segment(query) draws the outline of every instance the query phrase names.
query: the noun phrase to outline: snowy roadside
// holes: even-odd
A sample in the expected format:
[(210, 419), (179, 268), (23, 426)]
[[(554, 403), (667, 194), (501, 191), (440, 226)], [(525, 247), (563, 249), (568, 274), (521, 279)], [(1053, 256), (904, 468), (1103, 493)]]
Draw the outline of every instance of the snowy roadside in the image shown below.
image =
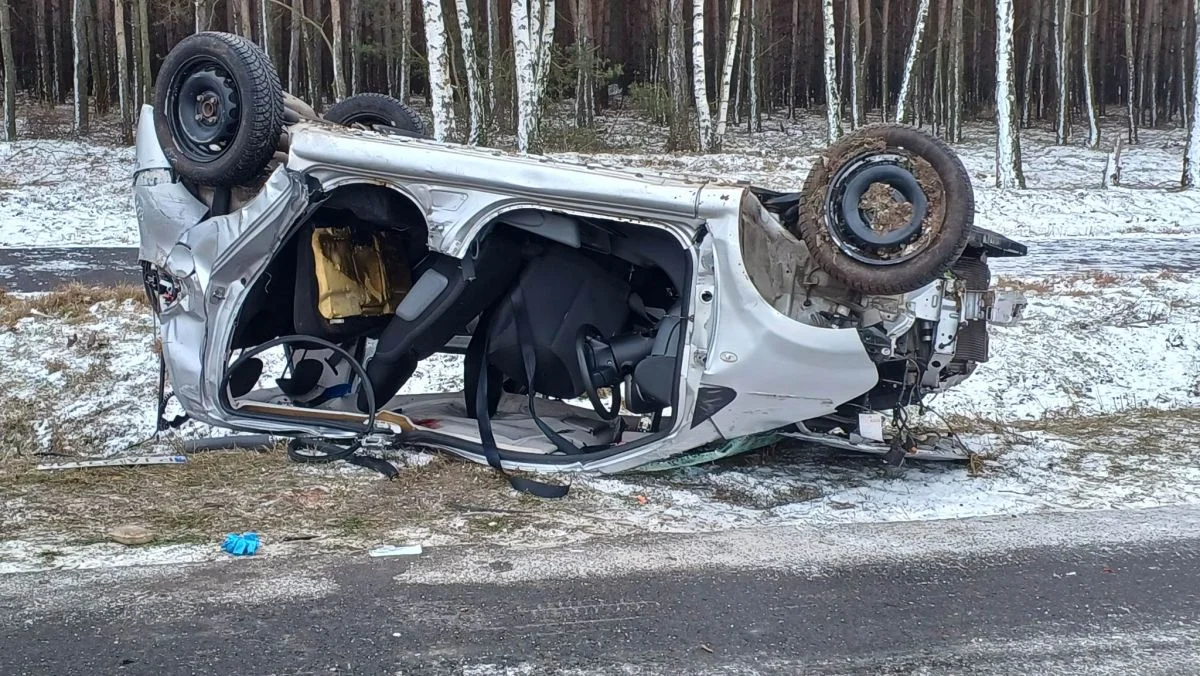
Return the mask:
[[(157, 556), (96, 542), (109, 527), (128, 521), (148, 522), (160, 536), (166, 559), (217, 555), (214, 542), (223, 531), (257, 529), (276, 546), (285, 537), (317, 537), (310, 543), (271, 547), (273, 553), (413, 541), (428, 545), (485, 540), (518, 547), (637, 532), (686, 532), (771, 524), (951, 518), (1059, 509), (1114, 508), (1200, 502), (1200, 446), (1184, 442), (1200, 431), (1200, 367), (1192, 358), (1200, 344), (1200, 286), (1168, 273), (1017, 282), (1032, 298), (1025, 324), (994, 331), (993, 360), (967, 382), (932, 404), (985, 461), (970, 468), (960, 464), (912, 463), (898, 470), (883, 468), (876, 458), (833, 453), (812, 447), (784, 447), (698, 468), (655, 474), (577, 477), (569, 500), (545, 504), (513, 494), (485, 468), (414, 451), (393, 456), (403, 467), (399, 482), (386, 482), (370, 471), (346, 466), (298, 466), (278, 454), (212, 454), (193, 457), (188, 466), (47, 473), (32, 471), (36, 453), (113, 454), (153, 432), (153, 390), (157, 366), (147, 309), (133, 300), (101, 300), (61, 318), (51, 306), (0, 321), (0, 387), (6, 393), (0, 416), (0, 445), (19, 452), (0, 458), (0, 570), (144, 562)], [(412, 390), (442, 388), (460, 378), (457, 360), (425, 363)], [(208, 427), (188, 425), (185, 435), (212, 435)]]
[[(975, 184), (978, 224), (1011, 236), (1029, 239), (1150, 234), (1200, 234), (1200, 195), (1171, 189), (1178, 183), (1185, 133), (1176, 129), (1142, 131), (1142, 144), (1124, 150), (1122, 189), (1099, 189), (1108, 152), (1076, 146), (1054, 146), (1051, 135), (1040, 129), (1025, 130), (1023, 152), (1029, 190), (994, 190), (994, 132), (985, 124), (967, 126), (963, 143), (955, 145)], [(137, 246), (137, 229), (129, 190), (134, 160), (134, 149), (85, 140), (31, 140), (0, 144), (0, 247), (77, 246)], [(607, 151), (591, 153), (567, 152), (551, 153), (552, 158), (679, 175), (699, 180), (744, 181), (780, 191), (799, 190), (824, 139), (823, 119), (809, 116), (793, 121), (769, 119), (763, 132), (750, 135), (741, 127), (731, 130), (724, 153), (708, 155), (662, 154), (665, 131), (628, 113), (614, 113), (599, 118), (599, 135)], [(1116, 122), (1104, 130), (1110, 140), (1120, 132)]]

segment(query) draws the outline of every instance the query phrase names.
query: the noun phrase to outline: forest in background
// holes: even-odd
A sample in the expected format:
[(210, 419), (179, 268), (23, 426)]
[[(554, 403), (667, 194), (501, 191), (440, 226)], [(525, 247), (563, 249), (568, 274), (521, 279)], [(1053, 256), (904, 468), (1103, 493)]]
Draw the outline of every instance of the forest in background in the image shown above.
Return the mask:
[[(563, 100), (575, 101), (574, 125), (587, 129), (615, 92), (657, 122), (669, 126), (672, 150), (717, 151), (729, 124), (761, 125), (764, 117), (820, 108), (828, 114), (830, 139), (863, 124), (885, 120), (916, 123), (954, 142), (968, 119), (995, 119), (998, 126), (998, 182), (1020, 186), (1019, 127), (1042, 124), (1055, 128), (1058, 143), (1114, 144), (1118, 139), (1100, 139), (1098, 119), (1115, 114), (1127, 120), (1123, 143), (1137, 144), (1139, 127), (1188, 126), (1196, 117), (1197, 0), (0, 0), (0, 45), (7, 138), (14, 138), (17, 92), (46, 105), (75, 101), (75, 130), (86, 133), (91, 115), (117, 112), (126, 137), (137, 108), (152, 97), (153, 76), (163, 57), (177, 41), (198, 30), (223, 30), (249, 36), (269, 54), (286, 89), (320, 107), (358, 91), (386, 92), (403, 99), (419, 95), (430, 103), (436, 137), (485, 144), (496, 132), (515, 133), (521, 151), (537, 150), (544, 109)], [(1185, 162), (1183, 184), (1200, 183), (1200, 163)], [(1200, 140), (1192, 133), (1188, 157), (1200, 155)]]

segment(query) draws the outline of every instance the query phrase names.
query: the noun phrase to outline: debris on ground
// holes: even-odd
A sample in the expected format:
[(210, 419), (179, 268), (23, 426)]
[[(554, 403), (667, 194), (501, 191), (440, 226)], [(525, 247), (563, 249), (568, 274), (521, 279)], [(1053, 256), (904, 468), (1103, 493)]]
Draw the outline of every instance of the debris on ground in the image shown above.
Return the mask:
[(185, 456), (177, 455), (162, 455), (158, 456), (130, 456), (126, 457), (44, 464), (37, 465), (35, 469), (44, 471), (57, 470), (94, 468), (103, 467), (132, 466), (174, 464), (183, 464), (187, 461)]
[(417, 544), (413, 545), (388, 545), (375, 548), (369, 551), (369, 556), (374, 557), (409, 556), (421, 555), (422, 551), (422, 545)]
[(148, 544), (154, 540), (154, 534), (147, 528), (137, 525), (123, 525), (112, 529), (108, 533), (109, 539), (120, 544), (130, 546), (134, 546)]
[(257, 533), (251, 532), (247, 532), (240, 534), (231, 533), (227, 536), (222, 545), (222, 549), (233, 556), (250, 556), (255, 554), (259, 550), (260, 542)]

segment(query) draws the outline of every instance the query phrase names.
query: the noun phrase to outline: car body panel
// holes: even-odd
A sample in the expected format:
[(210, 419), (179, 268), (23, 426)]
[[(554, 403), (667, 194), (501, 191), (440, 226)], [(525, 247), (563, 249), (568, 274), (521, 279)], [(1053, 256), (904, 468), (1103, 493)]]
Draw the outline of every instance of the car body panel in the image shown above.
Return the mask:
[[(164, 356), (173, 388), (185, 410), (201, 421), (233, 429), (337, 437), (354, 436), (345, 429), (311, 420), (265, 418), (231, 406), (219, 394), (228, 364), (237, 317), (248, 292), (323, 195), (338, 187), (358, 183), (385, 186), (411, 199), (426, 220), (429, 249), (462, 259), (484, 226), (500, 215), (526, 208), (585, 218), (605, 218), (668, 231), (692, 259), (673, 428), (659, 438), (626, 451), (586, 458), (504, 461), (508, 469), (621, 471), (693, 451), (707, 444), (767, 432), (829, 413), (875, 386), (880, 376), (857, 330), (806, 324), (781, 311), (777, 298), (767, 299), (748, 271), (741, 233), (746, 221), (743, 207), (762, 208), (748, 186), (710, 182), (692, 183), (664, 177), (336, 127), (321, 123), (300, 123), (289, 129), (287, 161), (275, 168), (259, 191), (227, 214), (208, 217), (208, 208), (171, 175), (153, 131), (153, 109), (142, 109), (137, 138), (137, 169), (134, 187), (141, 233), (141, 259), (170, 278), (177, 291), (158, 312)], [(721, 405), (696, 411), (702, 392), (724, 393)], [(486, 462), (481, 453), (434, 442), (476, 462)]]

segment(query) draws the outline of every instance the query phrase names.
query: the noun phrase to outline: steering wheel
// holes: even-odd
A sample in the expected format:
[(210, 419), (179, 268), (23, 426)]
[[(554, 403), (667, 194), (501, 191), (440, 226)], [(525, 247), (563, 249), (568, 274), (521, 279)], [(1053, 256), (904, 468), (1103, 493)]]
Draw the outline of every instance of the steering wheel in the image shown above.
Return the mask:
[[(592, 364), (597, 359), (596, 350), (597, 342), (602, 349), (608, 347), (603, 334), (595, 327), (586, 323), (577, 334), (575, 345), (575, 352), (580, 373), (583, 378), (585, 391), (594, 410), (603, 420), (613, 420), (618, 417), (621, 406), (621, 397), (619, 384), (610, 387), (612, 394), (611, 407), (606, 407), (599, 395), (594, 381)], [(608, 366), (615, 372), (617, 367), (612, 361), (611, 350), (608, 356), (608, 364), (596, 364), (601, 370)]]

